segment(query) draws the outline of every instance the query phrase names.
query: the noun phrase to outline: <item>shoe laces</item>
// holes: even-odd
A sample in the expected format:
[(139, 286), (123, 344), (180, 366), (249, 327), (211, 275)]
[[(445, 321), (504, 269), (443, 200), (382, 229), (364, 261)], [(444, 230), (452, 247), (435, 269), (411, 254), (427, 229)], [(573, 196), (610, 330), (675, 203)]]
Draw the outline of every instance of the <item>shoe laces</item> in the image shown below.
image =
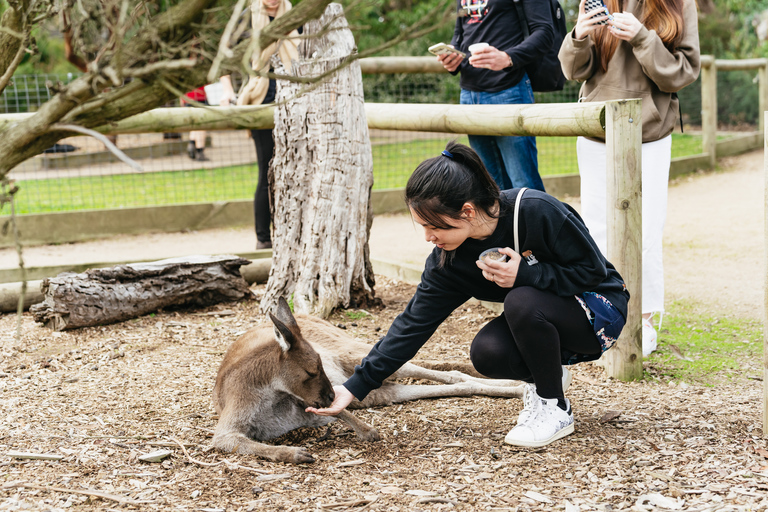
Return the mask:
[(524, 389), (523, 398), (523, 409), (518, 417), (518, 426), (527, 424), (530, 420), (536, 416), (538, 411), (541, 406), (541, 400), (536, 391), (535, 385), (531, 384), (527, 384)]

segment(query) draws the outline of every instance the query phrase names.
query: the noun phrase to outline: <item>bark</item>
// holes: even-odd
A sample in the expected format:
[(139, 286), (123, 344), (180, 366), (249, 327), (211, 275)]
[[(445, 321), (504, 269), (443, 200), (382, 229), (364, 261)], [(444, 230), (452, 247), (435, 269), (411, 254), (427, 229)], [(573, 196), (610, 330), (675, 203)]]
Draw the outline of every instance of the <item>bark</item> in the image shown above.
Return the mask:
[(222, 302), (239, 300), (250, 296), (250, 290), (239, 269), (250, 261), (234, 256), (192, 256), (148, 263), (124, 265), (100, 269), (94, 269), (78, 274), (69, 272), (44, 280), (41, 287), (44, 297), (43, 302), (29, 307), (35, 321), (43, 323), (57, 331), (120, 322), (169, 307), (203, 307)]
[[(275, 152), (270, 168), (273, 217), (273, 264), (264, 298), (261, 305), (263, 311), (271, 310), (278, 298), (293, 295), (294, 310), (326, 317), (337, 307), (364, 307), (374, 300), (374, 281), (368, 245), (372, 214), (370, 196), (373, 179), (371, 150), (364, 107), (361, 73), (356, 61), (305, 91), (300, 84), (278, 81), (278, 105), (275, 111)], [(321, 19), (304, 25), (306, 35), (322, 33), (321, 37), (309, 37), (299, 47), (299, 62), (293, 65), (294, 74), (305, 77), (321, 75), (338, 66), (357, 49), (339, 4), (330, 4)], [(322, 30), (332, 20), (334, 30)]]
[[(4, 75), (12, 63), (23, 41), (23, 40), (10, 33), (0, 31), (0, 48), (3, 48), (0, 52), (0, 76)], [(0, 27), (8, 29), (20, 35), (23, 31), (23, 16), (19, 8), (14, 8), (14, 6), (9, 6), (0, 19)]]
[[(70, 133), (63, 131), (52, 131), (51, 126), (57, 123), (77, 124), (87, 128), (92, 128), (123, 119), (165, 104), (177, 95), (163, 86), (163, 82), (173, 83), (187, 91), (205, 83), (206, 66), (200, 66), (196, 69), (161, 72), (150, 78), (133, 81), (121, 87), (111, 86), (98, 70), (87, 73), (59, 91), (30, 118), (13, 123), (0, 132), (0, 177), (4, 176), (18, 164), (40, 153)], [(112, 63), (106, 56), (98, 65), (99, 69), (112, 65), (116, 66), (118, 75), (122, 76), (120, 65), (141, 67), (150, 62), (179, 57), (165, 53), (162, 47), (172, 47), (189, 39), (199, 32), (198, 24), (204, 11), (217, 3), (216, 0), (186, 0), (149, 20), (121, 47), (119, 57)], [(8, 53), (3, 49), (0, 54)]]

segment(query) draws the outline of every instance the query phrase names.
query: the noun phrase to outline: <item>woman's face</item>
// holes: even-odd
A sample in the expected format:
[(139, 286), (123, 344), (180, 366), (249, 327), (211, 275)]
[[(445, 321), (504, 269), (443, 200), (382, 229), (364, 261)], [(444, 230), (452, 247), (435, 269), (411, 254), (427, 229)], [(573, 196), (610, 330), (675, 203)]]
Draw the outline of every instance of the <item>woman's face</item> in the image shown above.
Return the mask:
[(439, 248), (449, 251), (455, 250), (468, 238), (472, 232), (472, 224), (466, 220), (458, 220), (447, 217), (443, 217), (444, 223), (452, 228), (435, 227), (422, 218), (411, 208), (411, 214), (414, 221), (423, 227), (426, 241), (434, 244)]
[(265, 8), (268, 13), (273, 14), (276, 12), (282, 0), (261, 0), (261, 1), (263, 8)]

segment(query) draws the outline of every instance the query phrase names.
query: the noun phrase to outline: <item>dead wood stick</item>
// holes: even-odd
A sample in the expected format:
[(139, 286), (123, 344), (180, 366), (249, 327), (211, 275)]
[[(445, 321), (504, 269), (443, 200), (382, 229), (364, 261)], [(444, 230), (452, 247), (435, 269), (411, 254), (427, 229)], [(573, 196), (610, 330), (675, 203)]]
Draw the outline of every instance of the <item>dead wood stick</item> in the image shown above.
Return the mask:
[(445, 498), (433, 497), (426, 497), (418, 500), (417, 503), (421, 504), (434, 503), (441, 503), (450, 504), (456, 506), (457, 502)]
[(3, 486), (3, 488), (9, 488), (18, 487), (55, 492), (59, 492), (73, 494), (78, 494), (96, 497), (117, 502), (122, 504), (135, 505), (154, 503), (154, 501), (143, 500), (141, 501), (97, 490), (81, 490), (39, 485), (22, 482), (12, 482)]
[(63, 459), (65, 457), (63, 455), (53, 454), (46, 454), (14, 451), (10, 451), (6, 454), (13, 458), (20, 459), (41, 460), (58, 461)]
[(89, 270), (79, 274), (65, 272), (53, 278), (44, 279), (41, 286), (44, 297), (42, 302), (29, 307), (34, 319), (58, 331), (69, 329), (114, 323), (134, 318), (168, 307), (200, 307), (218, 303), (241, 300), (251, 295), (249, 288), (238, 268), (251, 262), (238, 256), (221, 255), (217, 256), (193, 256)]
[(187, 458), (189, 462), (203, 466), (210, 467), (219, 465), (223, 463), (223, 460), (215, 463), (210, 463), (197, 460), (191, 457), (186, 448), (181, 442), (176, 439), (171, 437), (169, 439), (178, 445), (182, 450), (184, 454)]
[(219, 461), (214, 463), (210, 463), (197, 460), (191, 457), (183, 444), (175, 438), (168, 438), (178, 445), (183, 451), (189, 462), (203, 466), (209, 467), (216, 466), (223, 464), (227, 465), (228, 469), (240, 469), (255, 472), (261, 474), (270, 474), (270, 472), (242, 465), (225, 460)]
[(322, 508), (354, 507), (361, 505), (367, 506), (371, 504), (376, 501), (375, 497), (374, 499), (352, 499), (344, 501), (318, 505)]

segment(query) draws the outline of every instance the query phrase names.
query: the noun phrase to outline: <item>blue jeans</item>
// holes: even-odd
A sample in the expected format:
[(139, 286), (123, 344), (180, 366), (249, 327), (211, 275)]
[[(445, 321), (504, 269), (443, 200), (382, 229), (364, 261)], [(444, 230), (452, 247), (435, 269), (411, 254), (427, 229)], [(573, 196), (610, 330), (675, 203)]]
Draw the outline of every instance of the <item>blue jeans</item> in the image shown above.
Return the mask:
[[(544, 191), (544, 186), (538, 171), (536, 140), (533, 136), (493, 136), (469, 135), (470, 146), (477, 152), (490, 174), (502, 190), (511, 188), (526, 187)], [(508, 89), (497, 92), (478, 92), (461, 89), (460, 104), (533, 104), (534, 100), (529, 78), (525, 74), (518, 84)]]

